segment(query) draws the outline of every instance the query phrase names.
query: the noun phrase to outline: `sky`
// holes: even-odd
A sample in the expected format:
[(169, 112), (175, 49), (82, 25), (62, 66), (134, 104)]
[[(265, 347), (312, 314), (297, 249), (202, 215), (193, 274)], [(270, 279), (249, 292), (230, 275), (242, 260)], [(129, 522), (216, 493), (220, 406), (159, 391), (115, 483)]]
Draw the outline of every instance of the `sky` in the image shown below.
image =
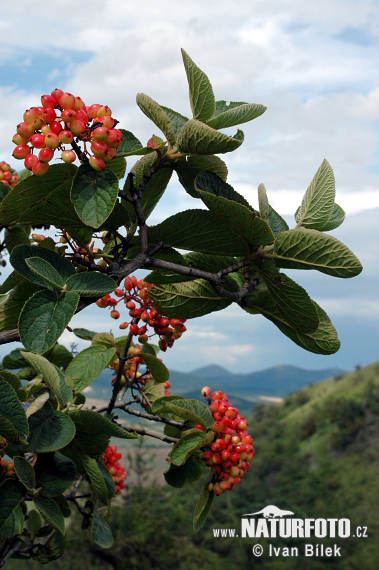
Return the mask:
[[(87, 103), (109, 104), (121, 127), (131, 131), (145, 144), (153, 133), (160, 134), (134, 103), (139, 91), (189, 117), (188, 87), (180, 52), (181, 46), (210, 78), (217, 99), (262, 103), (269, 108), (260, 118), (242, 126), (246, 140), (237, 151), (222, 156), (229, 168), (228, 182), (257, 208), (257, 186), (264, 182), (271, 204), (294, 228), (294, 213), (312, 177), (325, 157), (332, 165), (336, 180), (336, 200), (348, 213), (343, 225), (331, 233), (350, 247), (364, 265), (363, 274), (353, 279), (338, 279), (315, 272), (289, 272), (327, 312), (338, 331), (342, 346), (335, 355), (323, 356), (306, 352), (281, 334), (273, 324), (262, 317), (247, 315), (236, 306), (187, 322), (188, 331), (163, 357), (168, 367), (186, 372), (215, 362), (235, 373), (254, 371), (285, 363), (312, 369), (338, 367), (346, 370), (378, 360), (379, 316), (378, 280), (379, 152), (379, 3), (374, 0), (240, 0), (237, 4), (221, 0), (195, 1), (177, 4), (165, 1), (124, 2), (113, 0), (56, 3), (19, 0), (2, 7), (0, 31), (0, 160), (7, 160), (17, 170), (23, 165), (11, 157), (13, 146), (11, 140), (25, 109), (39, 104), (40, 96), (58, 87), (81, 97)], [(149, 221), (156, 224), (170, 214), (200, 205), (174, 180)], [(92, 307), (74, 317), (73, 326), (82, 326), (99, 331), (119, 328), (106, 313)], [(65, 331), (61, 341), (68, 346), (76, 337)], [(1, 355), (18, 345), (0, 346)]]

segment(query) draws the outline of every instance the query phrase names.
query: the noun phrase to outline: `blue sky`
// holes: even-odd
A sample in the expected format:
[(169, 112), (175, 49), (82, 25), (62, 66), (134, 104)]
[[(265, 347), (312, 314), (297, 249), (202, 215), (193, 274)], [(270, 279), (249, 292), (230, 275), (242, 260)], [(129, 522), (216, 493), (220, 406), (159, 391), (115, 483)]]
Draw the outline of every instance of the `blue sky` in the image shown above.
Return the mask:
[[(235, 372), (257, 370), (277, 364), (290, 364), (313, 368), (336, 366), (349, 369), (378, 359), (378, 324), (379, 320), (377, 219), (379, 214), (379, 168), (378, 155), (379, 93), (378, 68), (379, 4), (374, 0), (320, 0), (316, 2), (293, 0), (241, 0), (235, 4), (223, 0), (193, 1), (174, 6), (170, 1), (120, 2), (116, 0), (94, 0), (90, 3), (66, 0), (64, 6), (43, 0), (32, 3), (20, 0), (2, 8), (0, 33), (0, 160), (7, 160), (18, 169), (21, 163), (11, 159), (12, 137), (25, 109), (39, 103), (40, 95), (58, 87), (82, 97), (87, 104), (97, 102), (110, 105), (121, 127), (131, 130), (144, 143), (157, 130), (139, 110), (135, 103), (136, 92), (144, 92), (163, 104), (189, 116), (188, 90), (180, 53), (181, 46), (209, 76), (218, 99), (263, 103), (269, 108), (262, 117), (244, 126), (245, 142), (237, 152), (223, 157), (229, 168), (229, 182), (256, 206), (256, 189), (261, 182), (265, 183), (271, 203), (293, 226), (293, 214), (320, 163), (327, 157), (335, 172), (338, 203), (348, 212), (346, 222), (332, 234), (345, 242), (360, 258), (364, 266), (363, 274), (352, 280), (340, 280), (312, 272), (292, 274), (327, 311), (339, 333), (343, 346), (335, 356), (318, 356), (301, 350), (261, 317), (250, 317), (236, 307), (188, 322), (188, 332), (163, 358), (173, 368), (186, 371), (215, 362)], [(154, 223), (175, 212), (198, 206), (175, 181), (150, 220)], [(94, 308), (75, 316), (75, 323), (99, 330), (117, 329), (117, 324)], [(68, 332), (62, 338), (67, 344), (73, 339)]]

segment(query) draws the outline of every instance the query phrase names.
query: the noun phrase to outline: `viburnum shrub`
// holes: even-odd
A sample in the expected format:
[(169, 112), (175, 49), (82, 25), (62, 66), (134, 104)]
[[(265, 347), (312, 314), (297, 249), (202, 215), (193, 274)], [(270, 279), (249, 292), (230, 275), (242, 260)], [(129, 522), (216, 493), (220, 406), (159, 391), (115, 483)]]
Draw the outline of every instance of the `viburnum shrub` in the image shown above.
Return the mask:
[[(166, 482), (180, 488), (204, 477), (203, 488), (195, 508), (194, 530), (204, 525), (213, 497), (239, 483), (253, 457), (252, 436), (247, 433), (247, 423), (221, 391), (202, 390), (209, 404), (170, 393), (169, 371), (157, 355), (173, 345), (186, 329), (185, 321), (235, 305), (244, 313), (266, 317), (291, 341), (309, 351), (323, 355), (335, 353), (340, 345), (337, 334), (325, 311), (284, 270), (312, 269), (333, 277), (348, 278), (361, 273), (361, 264), (352, 252), (328, 232), (342, 224), (345, 214), (335, 202), (335, 182), (331, 166), (325, 159), (314, 175), (295, 214), (293, 229), (270, 205), (264, 185), (259, 183), (256, 205), (241, 195), (226, 181), (229, 170), (220, 156), (240, 148), (245, 137), (239, 128), (232, 136), (222, 130), (256, 119), (267, 109), (261, 104), (216, 100), (208, 77), (183, 50), (183, 61), (188, 80), (191, 118), (162, 105), (143, 93), (137, 94), (137, 105), (163, 136), (154, 135), (144, 145), (126, 128), (118, 129), (108, 106), (85, 106), (81, 99), (58, 89), (41, 98), (42, 105), (26, 111), (14, 137), (14, 157), (24, 160), (26, 168), (14, 175), (20, 179), (12, 189), (9, 165), (1, 162), (0, 225), (3, 230), (0, 252), (8, 254), (13, 271), (0, 286), (0, 343), (22, 343), (3, 358), (0, 374), (0, 441), (4, 460), (14, 465), (0, 485), (0, 566), (11, 556), (32, 559), (45, 563), (61, 556), (66, 547), (66, 521), (73, 508), (81, 514), (86, 538), (105, 548), (111, 547), (110, 505), (115, 493), (118, 455), (110, 444), (110, 438), (134, 439), (144, 435), (170, 444)], [(170, 216), (151, 226), (148, 218), (160, 201), (173, 175), (177, 176), (182, 188), (195, 202), (195, 206)], [(117, 334), (70, 327), (71, 318), (93, 304), (110, 310), (110, 319), (101, 320), (102, 312), (97, 311), (100, 330), (121, 319)], [(107, 368), (114, 374), (107, 404), (89, 408), (84, 391)], [(88, 344), (75, 357), (58, 341), (66, 329)], [(146, 427), (130, 427), (123, 412), (147, 421)], [(137, 156), (135, 163), (126, 174), (126, 157)], [(133, 275), (138, 269), (149, 272), (142, 280)], [(151, 430), (152, 421), (164, 428)], [(52, 165), (53, 156), (63, 161)]]
[(115, 494), (121, 494), (121, 490), (125, 488), (125, 481), (127, 474), (125, 468), (118, 461), (122, 458), (122, 454), (117, 451), (117, 446), (111, 445), (107, 447), (107, 448), (103, 456), (104, 465), (106, 466), (112, 476), (115, 486)]

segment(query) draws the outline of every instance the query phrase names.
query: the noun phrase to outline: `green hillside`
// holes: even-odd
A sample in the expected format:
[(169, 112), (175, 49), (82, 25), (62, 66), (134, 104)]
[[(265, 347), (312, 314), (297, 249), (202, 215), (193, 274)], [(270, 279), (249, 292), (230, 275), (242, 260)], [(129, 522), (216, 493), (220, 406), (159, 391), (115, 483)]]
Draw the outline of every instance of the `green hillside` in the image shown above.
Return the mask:
[[(113, 526), (116, 541), (113, 549), (104, 551), (92, 546), (81, 546), (75, 532), (76, 520), (72, 524), (73, 532), (69, 539), (73, 543), (74, 551), (48, 566), (52, 568), (69, 568), (75, 565), (79, 556), (81, 570), (93, 568), (112, 569), (150, 569), (207, 570), (216, 567), (221, 570), (238, 570), (251, 568), (301, 570), (329, 568), (339, 570), (372, 570), (378, 566), (379, 552), (378, 534), (379, 522), (379, 362), (363, 369), (327, 380), (288, 395), (281, 404), (256, 406), (249, 423), (256, 453), (249, 472), (238, 487), (214, 500), (211, 513), (202, 530), (193, 536), (191, 525), (192, 513), (199, 488), (172, 489), (141, 481), (140, 485), (128, 491), (123, 505), (114, 509)], [(312, 538), (308, 539), (262, 538), (215, 538), (212, 529), (239, 529), (242, 514), (258, 512), (268, 504), (293, 512), (296, 518), (349, 518), (354, 533), (357, 526), (368, 527), (368, 538)], [(329, 546), (336, 544), (341, 548), (341, 558), (303, 557), (304, 542)], [(294, 558), (268, 556), (269, 543), (276, 548), (298, 546), (300, 555)], [(140, 475), (148, 473), (152, 468), (148, 461), (148, 449), (140, 448)], [(8, 566), (18, 570), (37, 567), (31, 562), (11, 561)], [(264, 547), (263, 557), (253, 558), (252, 547), (256, 542)]]

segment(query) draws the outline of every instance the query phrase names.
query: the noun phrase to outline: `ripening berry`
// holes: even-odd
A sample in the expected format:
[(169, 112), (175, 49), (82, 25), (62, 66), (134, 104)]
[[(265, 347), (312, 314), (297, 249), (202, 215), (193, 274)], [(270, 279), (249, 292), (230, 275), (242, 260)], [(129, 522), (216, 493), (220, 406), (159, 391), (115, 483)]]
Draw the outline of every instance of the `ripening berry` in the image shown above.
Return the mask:
[(90, 156), (89, 161), (89, 163), (94, 170), (100, 171), (104, 169), (105, 168), (105, 164), (104, 160), (100, 157), (94, 156)]
[(74, 118), (70, 123), (70, 129), (75, 136), (78, 136), (84, 133), (86, 129), (85, 123), (79, 119), (78, 118)]
[(69, 144), (73, 142), (73, 135), (71, 131), (66, 129), (64, 129), (60, 131), (58, 135), (60, 142), (64, 144)]
[(39, 157), (38, 155), (39, 160), (43, 163), (47, 163), (51, 161), (54, 156), (54, 150), (50, 148), (43, 148), (39, 153)]
[(107, 106), (101, 106), (97, 111), (97, 117), (101, 117), (107, 115), (111, 116), (112, 114), (112, 113), (111, 109)]
[(33, 174), (37, 176), (41, 176), (45, 174), (47, 171), (49, 167), (49, 164), (47, 163), (43, 163), (38, 160), (33, 164), (32, 170)]
[(62, 120), (67, 124), (71, 123), (76, 117), (76, 111), (72, 109), (66, 109), (62, 111), (61, 116), (61, 120)]
[(86, 110), (87, 114), (90, 119), (95, 119), (97, 116), (97, 112), (102, 106), (99, 104), (94, 104), (86, 108)]
[(74, 151), (72, 150), (66, 150), (62, 152), (61, 156), (62, 160), (66, 163), (71, 163), (75, 161), (76, 159), (76, 155)]
[(207, 398), (210, 395), (211, 391), (210, 387), (206, 386), (204, 386), (201, 390), (202, 395)]
[(110, 316), (114, 319), (118, 319), (120, 316), (120, 314), (118, 310), (113, 309), (113, 310), (110, 311)]
[(13, 137), (12, 140), (13, 143), (17, 145), (25, 144), (30, 140), (23, 137), (16, 133)]
[(109, 129), (105, 127), (97, 127), (91, 134), (91, 139), (99, 141), (102, 141), (108, 139), (109, 135)]
[(56, 104), (60, 103), (59, 102), (60, 97), (62, 96), (64, 92), (60, 89), (57, 88), (51, 92), (51, 96), (56, 100)]
[(30, 148), (27, 144), (21, 144), (17, 146), (16, 146), (12, 154), (15, 158), (19, 159), (23, 159), (29, 154), (31, 149)]
[(45, 147), (45, 136), (41, 133), (35, 133), (30, 137), (30, 141), (32, 145), (36, 148), (40, 149)]
[(17, 134), (28, 140), (34, 132), (34, 130), (32, 126), (29, 122), (22, 122), (17, 125)]
[(103, 157), (107, 151), (108, 149), (107, 144), (105, 141), (93, 140), (91, 144), (91, 150), (94, 155), (97, 156)]
[(75, 96), (69, 93), (65, 92), (60, 96), (59, 100), (59, 104), (62, 108), (63, 109), (73, 109), (75, 105)]
[(50, 129), (54, 134), (58, 134), (60, 133), (62, 129), (62, 125), (58, 121), (54, 121), (50, 123)]
[(106, 127), (110, 129), (112, 129), (114, 125), (114, 120), (111, 116), (107, 115), (106, 115), (99, 117), (97, 120), (102, 123), (104, 127)]
[(51, 149), (55, 149), (59, 146), (60, 142), (58, 135), (52, 132), (50, 132), (45, 135), (45, 146)]
[(27, 170), (32, 170), (33, 166), (37, 161), (38, 163), (38, 157), (33, 154), (29, 153), (25, 158), (24, 162), (25, 168), (29, 169)]
[(127, 329), (127, 328), (129, 325), (130, 324), (126, 322), (122, 322), (121, 324), (120, 322), (119, 328), (122, 329)]
[(57, 100), (51, 95), (42, 95), (41, 98), (41, 102), (43, 107), (45, 108), (52, 107), (54, 108), (57, 103)]

